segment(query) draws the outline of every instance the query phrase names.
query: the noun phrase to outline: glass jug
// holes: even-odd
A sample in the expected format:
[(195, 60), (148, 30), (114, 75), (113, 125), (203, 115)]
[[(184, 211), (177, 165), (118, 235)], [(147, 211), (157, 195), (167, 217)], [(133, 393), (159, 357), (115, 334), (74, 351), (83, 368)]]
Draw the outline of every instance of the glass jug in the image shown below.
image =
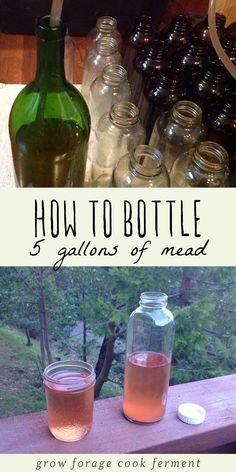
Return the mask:
[(131, 314), (128, 324), (124, 387), (123, 412), (127, 419), (134, 422), (143, 423), (151, 423), (160, 420), (164, 415), (166, 407), (171, 364), (172, 351), (174, 342), (175, 324), (172, 313), (166, 308), (168, 296), (164, 293), (152, 292), (145, 292), (141, 294), (139, 307)]

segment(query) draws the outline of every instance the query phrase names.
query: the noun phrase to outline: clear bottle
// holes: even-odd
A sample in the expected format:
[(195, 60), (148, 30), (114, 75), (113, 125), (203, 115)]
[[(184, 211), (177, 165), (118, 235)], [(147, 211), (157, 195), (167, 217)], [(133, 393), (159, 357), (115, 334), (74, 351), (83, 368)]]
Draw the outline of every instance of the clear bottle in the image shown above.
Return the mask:
[(229, 187), (229, 158), (226, 150), (219, 144), (209, 141), (201, 141), (197, 146), (178, 157), (173, 166), (170, 175), (172, 187)]
[(170, 172), (174, 162), (180, 154), (192, 148), (203, 136), (202, 113), (201, 108), (193, 102), (187, 101), (178, 101), (174, 106), (171, 111), (163, 114), (156, 121), (150, 141), (150, 145), (158, 148), (163, 155), (165, 165), (169, 173)]
[(167, 66), (167, 63), (165, 55), (165, 47), (164, 43), (157, 39), (150, 44), (150, 45), (146, 47), (145, 51), (137, 55), (134, 61), (134, 68), (130, 79), (132, 94), (132, 102), (138, 105), (139, 101), (141, 100), (140, 96), (143, 92), (143, 90), (149, 78), (158, 74), (161, 69)]
[(170, 57), (185, 46), (192, 30), (192, 22), (190, 17), (183, 13), (174, 17), (172, 21), (169, 26), (160, 32), (160, 39), (165, 42), (168, 56)]
[(177, 101), (183, 98), (184, 93), (183, 86), (183, 74), (178, 70), (170, 67), (161, 70), (158, 75), (159, 76), (150, 79), (145, 88), (142, 97), (142, 101), (139, 102), (140, 118), (147, 132), (147, 142), (149, 142), (155, 122), (161, 113), (170, 110)]
[(102, 115), (110, 110), (111, 106), (115, 103), (119, 101), (129, 101), (131, 98), (131, 90), (130, 85), (127, 79), (127, 73), (125, 69), (121, 65), (117, 64), (110, 64), (103, 69), (102, 75), (95, 80), (92, 84), (90, 90), (90, 107), (92, 128), (96, 129), (98, 121)]
[[(208, 20), (208, 16), (206, 16), (203, 20), (196, 25), (193, 30), (193, 36), (197, 36), (205, 41), (209, 44), (211, 44), (211, 41), (209, 31)], [(221, 37), (226, 29), (224, 27), (226, 22), (226, 17), (220, 13), (216, 13), (216, 27), (219, 37)]]
[(96, 26), (90, 31), (88, 35), (88, 39), (91, 40), (91, 48), (93, 44), (93, 43), (97, 43), (100, 39), (106, 36), (108, 36), (113, 37), (116, 41), (117, 42), (119, 51), (122, 53), (123, 49), (123, 40), (121, 35), (117, 28), (117, 21), (114, 17), (108, 16), (102, 16), (97, 19)]
[(125, 51), (124, 60), (123, 64), (126, 69), (128, 73), (128, 77), (131, 77), (134, 67), (134, 60), (137, 54), (144, 50), (147, 45), (152, 42), (154, 38), (154, 34), (152, 22), (152, 17), (147, 15), (142, 15), (136, 19), (136, 23), (135, 27), (128, 40), (128, 44)]
[(114, 104), (111, 108), (110, 112), (103, 115), (99, 121), (96, 136), (96, 147), (92, 164), (92, 185), (96, 187), (110, 187), (112, 182), (112, 175), (114, 167), (120, 158), (128, 152), (133, 150), (140, 144), (145, 143), (145, 131), (139, 120), (139, 111), (137, 107), (130, 102), (123, 101)]
[(37, 70), (35, 79), (23, 89), (17, 97), (12, 107), (9, 120), (9, 128), (16, 179), (16, 185), (22, 187), (83, 187), (84, 179), (90, 128), (90, 118), (87, 106), (81, 94), (65, 79), (64, 62), (64, 40), (66, 32), (66, 26), (61, 22), (56, 26), (50, 26), (50, 15), (38, 19), (36, 24), (37, 44)]
[(89, 106), (90, 88), (93, 82), (97, 77), (101, 75), (102, 71), (106, 65), (111, 64), (121, 64), (121, 56), (118, 50), (118, 46), (116, 40), (113, 38), (108, 36), (100, 39), (88, 53), (85, 59), (83, 76), (82, 81), (81, 91)]
[(121, 158), (114, 169), (112, 186), (117, 187), (133, 187), (137, 188), (142, 187), (170, 187), (170, 181), (169, 176), (163, 161), (163, 157), (160, 151), (149, 145), (139, 145), (136, 150), (132, 151)]
[(123, 409), (124, 414), (127, 419), (133, 422), (142, 423), (150, 423), (158, 421), (164, 416), (166, 407), (170, 374), (172, 351), (174, 342), (175, 326), (173, 315), (167, 308), (167, 295), (163, 293), (153, 292), (143, 292), (140, 298), (140, 305), (131, 315), (128, 323), (124, 386)]

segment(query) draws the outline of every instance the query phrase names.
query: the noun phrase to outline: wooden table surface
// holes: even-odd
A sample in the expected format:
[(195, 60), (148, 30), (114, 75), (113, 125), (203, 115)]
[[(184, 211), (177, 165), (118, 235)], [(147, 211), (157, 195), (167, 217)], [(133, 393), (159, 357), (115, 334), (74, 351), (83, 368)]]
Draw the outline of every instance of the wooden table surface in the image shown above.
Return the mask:
[[(26, 35), (13, 35), (0, 33), (0, 82), (7, 83), (28, 83), (34, 78), (36, 67), (36, 39), (34, 36)], [(72, 39), (74, 46), (74, 83), (81, 83), (83, 67), (83, 63), (87, 50), (87, 39), (82, 37), (75, 37)]]

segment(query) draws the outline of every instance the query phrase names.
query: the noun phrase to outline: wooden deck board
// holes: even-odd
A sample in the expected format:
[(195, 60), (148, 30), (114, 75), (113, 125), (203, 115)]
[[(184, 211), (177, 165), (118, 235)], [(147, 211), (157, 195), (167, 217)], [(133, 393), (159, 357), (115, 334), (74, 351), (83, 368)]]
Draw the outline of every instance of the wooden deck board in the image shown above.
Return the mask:
[[(206, 452), (236, 442), (236, 375), (201, 381), (169, 387), (169, 393), (167, 411), (165, 417), (160, 422), (150, 425), (137, 425), (129, 422), (122, 416), (122, 399), (119, 397), (95, 401), (94, 423), (90, 433), (80, 441), (72, 443), (66, 443), (55, 440), (48, 430), (46, 412), (41, 412), (0, 420), (0, 452), (5, 453), (197, 453)], [(200, 425), (187, 425), (178, 420), (176, 416), (177, 406), (183, 402), (193, 402), (198, 403), (205, 407), (207, 414), (206, 421)]]

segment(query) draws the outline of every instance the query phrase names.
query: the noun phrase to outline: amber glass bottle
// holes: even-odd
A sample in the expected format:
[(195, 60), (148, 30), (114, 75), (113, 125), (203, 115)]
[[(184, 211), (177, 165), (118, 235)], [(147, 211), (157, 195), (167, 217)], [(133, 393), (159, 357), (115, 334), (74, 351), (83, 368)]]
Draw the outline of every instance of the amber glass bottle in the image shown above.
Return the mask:
[(189, 37), (192, 30), (192, 23), (190, 17), (184, 14), (180, 14), (174, 18), (169, 26), (160, 32), (160, 39), (165, 42), (167, 49), (169, 57), (170, 56), (180, 50), (187, 42)]
[(209, 111), (209, 107), (213, 104), (214, 105), (216, 101), (220, 99), (225, 89), (226, 83), (226, 72), (224, 67), (219, 64), (209, 64), (200, 77), (192, 82), (190, 80), (186, 89), (186, 99), (197, 103), (201, 107), (203, 114), (203, 120), (204, 122)]
[(131, 86), (132, 92), (132, 100), (137, 106), (140, 101), (140, 96), (142, 92), (150, 77), (157, 75), (159, 71), (163, 68), (167, 66), (167, 61), (165, 55), (165, 47), (164, 43), (157, 39), (150, 44), (151, 45), (146, 47), (145, 51), (137, 55), (134, 62), (134, 69), (130, 79)]
[(137, 18), (135, 27), (128, 40), (128, 44), (125, 51), (124, 62), (123, 64), (126, 69), (128, 73), (128, 77), (130, 77), (133, 71), (134, 67), (134, 60), (137, 54), (138, 53), (144, 50), (146, 46), (152, 42), (154, 38), (154, 33), (152, 24), (152, 20), (151, 16), (143, 15)]
[(140, 112), (140, 118), (146, 128), (147, 136), (147, 142), (149, 142), (155, 122), (158, 116), (163, 112), (171, 109), (174, 104), (184, 96), (183, 83), (183, 74), (178, 69), (172, 68), (166, 68), (161, 70), (157, 78), (150, 79), (144, 91), (142, 103), (139, 104)]
[(205, 41), (201, 39), (197, 38), (192, 38), (191, 40), (185, 47), (173, 60), (173, 64), (184, 73), (185, 78), (185, 82), (191, 81), (195, 78), (200, 76), (206, 63), (207, 59), (207, 53), (208, 47)]
[(226, 96), (211, 113), (208, 117), (207, 124), (207, 135), (208, 139), (215, 141), (222, 145), (227, 151), (229, 155), (230, 159), (230, 168), (234, 185), (236, 184), (236, 93), (227, 93)]
[[(194, 27), (193, 31), (193, 35), (198, 37), (204, 40), (210, 44), (211, 44), (211, 41), (209, 33), (208, 20), (208, 16), (206, 16), (203, 20)], [(226, 17), (222, 14), (216, 13), (216, 27), (219, 37), (221, 37), (226, 29), (224, 27), (226, 22)]]

